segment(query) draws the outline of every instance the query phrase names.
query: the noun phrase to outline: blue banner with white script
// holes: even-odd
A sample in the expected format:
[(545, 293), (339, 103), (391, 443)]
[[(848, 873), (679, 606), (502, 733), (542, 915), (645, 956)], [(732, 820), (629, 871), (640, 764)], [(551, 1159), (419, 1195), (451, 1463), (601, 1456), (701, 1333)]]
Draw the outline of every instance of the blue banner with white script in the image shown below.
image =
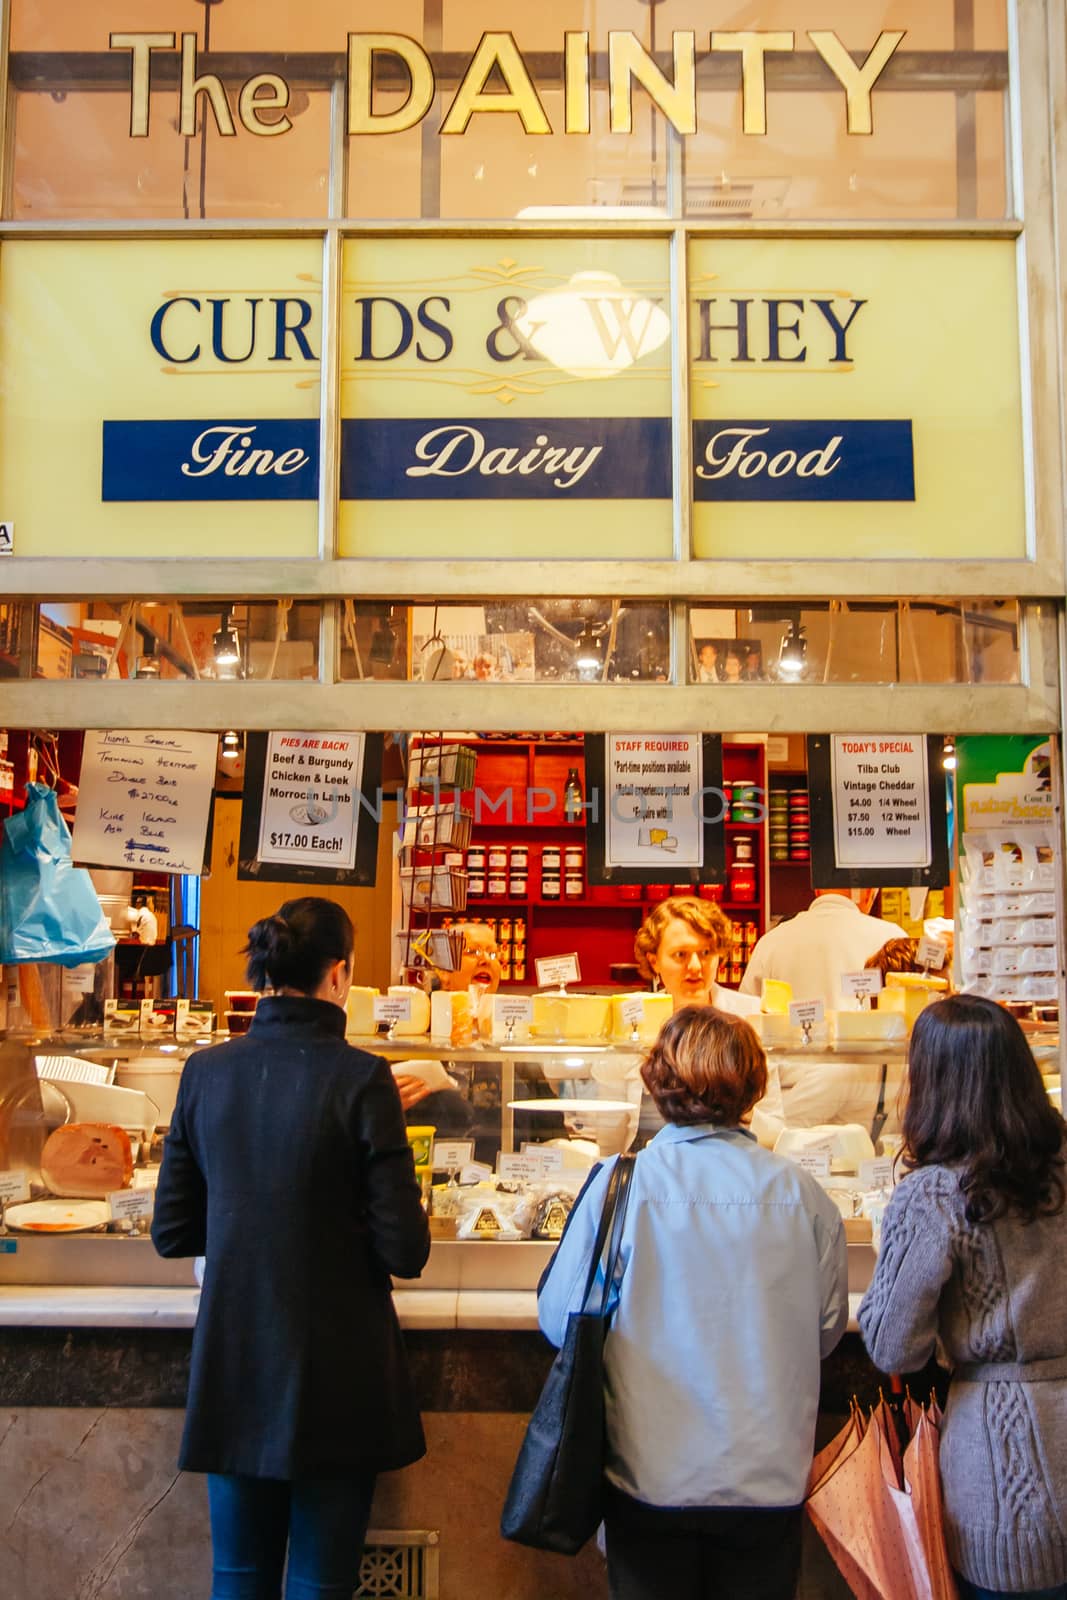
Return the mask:
[(531, 499), (561, 502), (578, 499), (665, 499), (671, 496), (671, 423), (669, 418), (575, 418), (555, 419), (351, 419), (342, 421), (341, 499), (353, 500), (496, 500)]
[(714, 419), (693, 422), (694, 498), (698, 501), (795, 501), (915, 501), (915, 486), (912, 426), (911, 420), (859, 421), (787, 420), (733, 421)]
[(319, 425), (316, 419), (103, 421), (102, 494), (103, 501), (211, 501), (314, 500), (318, 494), (319, 460)]

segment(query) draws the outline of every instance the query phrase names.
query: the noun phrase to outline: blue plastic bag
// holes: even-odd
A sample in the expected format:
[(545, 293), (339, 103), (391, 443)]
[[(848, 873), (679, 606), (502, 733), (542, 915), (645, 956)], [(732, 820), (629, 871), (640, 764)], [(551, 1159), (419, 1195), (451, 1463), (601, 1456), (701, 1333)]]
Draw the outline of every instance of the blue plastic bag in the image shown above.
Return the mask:
[(25, 809), (6, 820), (0, 845), (0, 964), (53, 963), (68, 967), (99, 962), (116, 946), (88, 871), (72, 866), (71, 835), (59, 811), (56, 793), (46, 786), (30, 782), (27, 786)]

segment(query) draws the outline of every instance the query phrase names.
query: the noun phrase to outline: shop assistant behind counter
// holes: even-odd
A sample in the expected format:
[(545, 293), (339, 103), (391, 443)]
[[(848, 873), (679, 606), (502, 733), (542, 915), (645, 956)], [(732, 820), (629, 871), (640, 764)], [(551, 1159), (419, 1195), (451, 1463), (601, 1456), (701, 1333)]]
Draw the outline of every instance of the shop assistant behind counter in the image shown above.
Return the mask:
[(818, 889), (811, 907), (769, 931), (757, 942), (740, 986), (740, 992), (759, 996), (764, 978), (788, 982), (796, 1000), (822, 999), (828, 1009), (839, 1009), (848, 1004), (839, 987), (842, 974), (858, 971), (890, 939), (908, 937), (898, 924), (867, 914), (877, 893), (875, 889), (846, 890)]

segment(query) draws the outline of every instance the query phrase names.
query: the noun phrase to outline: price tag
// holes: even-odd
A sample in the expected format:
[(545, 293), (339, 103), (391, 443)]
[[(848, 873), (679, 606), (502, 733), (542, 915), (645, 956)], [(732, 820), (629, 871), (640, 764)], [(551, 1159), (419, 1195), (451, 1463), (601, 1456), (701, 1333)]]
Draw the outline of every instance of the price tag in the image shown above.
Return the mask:
[(918, 942), (916, 959), (919, 966), (930, 970), (939, 971), (944, 967), (948, 956), (948, 946), (944, 941), (924, 936)]
[(525, 1141), (522, 1146), (522, 1155), (534, 1155), (541, 1163), (542, 1173), (544, 1177), (556, 1176), (562, 1173), (564, 1165), (564, 1152), (557, 1148), (547, 1148)]
[(577, 953), (570, 953), (559, 956), (535, 959), (536, 980), (539, 987), (548, 987), (554, 985), (562, 987), (569, 983), (576, 983), (580, 981), (580, 971)]
[(509, 1023), (513, 1026), (532, 1023), (533, 1006), (532, 997), (501, 996), (496, 994), (493, 998), (493, 1021), (506, 1029)]
[(543, 1175), (543, 1165), (539, 1155), (522, 1153), (502, 1153), (498, 1156), (497, 1175), (501, 1181), (523, 1184), (533, 1184), (539, 1182)]
[(623, 1023), (626, 1028), (632, 1030), (639, 1027), (644, 1019), (644, 999), (640, 996), (635, 996), (624, 1001), (620, 1008)]
[(110, 1193), (107, 1198), (110, 1213), (112, 1220), (130, 1220), (151, 1216), (154, 1208), (155, 1194), (152, 1189), (129, 1189)]
[(375, 996), (372, 1001), (374, 1023), (386, 1023), (390, 1025), (411, 1021), (412, 1003), (411, 997)]
[(24, 1171), (11, 1169), (0, 1171), (0, 1201), (6, 1205), (30, 1200), (30, 1192), (28, 1178)]
[(492, 1168), (484, 1163), (473, 1162), (464, 1166), (460, 1172), (458, 1181), (462, 1185), (469, 1185), (478, 1183), (492, 1178), (494, 1174)]
[(800, 1027), (821, 1023), (825, 1016), (825, 1006), (822, 999), (793, 1001), (789, 1002), (789, 1018), (791, 1026)]
[(860, 1187), (865, 1190), (888, 1189), (894, 1187), (894, 1160), (890, 1157), (882, 1157), (859, 1162), (859, 1175)]
[(473, 1141), (454, 1141), (435, 1140), (432, 1147), (431, 1166), (434, 1170), (459, 1171), (472, 1161), (474, 1146)]
[(839, 981), (842, 992), (858, 1000), (869, 998), (880, 992), (883, 986), (882, 973), (876, 968), (841, 974)]
[(828, 1151), (806, 1151), (799, 1155), (797, 1162), (801, 1169), (807, 1172), (813, 1177), (818, 1180), (829, 1178), (831, 1169), (831, 1158)]

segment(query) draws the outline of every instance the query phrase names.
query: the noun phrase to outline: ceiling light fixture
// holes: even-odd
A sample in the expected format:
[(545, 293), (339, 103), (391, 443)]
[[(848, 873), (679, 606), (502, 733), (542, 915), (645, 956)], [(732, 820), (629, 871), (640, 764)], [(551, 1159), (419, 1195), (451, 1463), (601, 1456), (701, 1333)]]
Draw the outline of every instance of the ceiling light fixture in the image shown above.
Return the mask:
[(213, 635), (213, 651), (215, 664), (219, 667), (230, 667), (239, 665), (241, 659), (238, 635), (231, 621), (231, 607), (226, 607), (222, 615), (220, 629)]
[(778, 675), (786, 679), (797, 679), (802, 676), (806, 668), (807, 642), (804, 628), (797, 617), (790, 619), (789, 626), (780, 643), (777, 665)]

